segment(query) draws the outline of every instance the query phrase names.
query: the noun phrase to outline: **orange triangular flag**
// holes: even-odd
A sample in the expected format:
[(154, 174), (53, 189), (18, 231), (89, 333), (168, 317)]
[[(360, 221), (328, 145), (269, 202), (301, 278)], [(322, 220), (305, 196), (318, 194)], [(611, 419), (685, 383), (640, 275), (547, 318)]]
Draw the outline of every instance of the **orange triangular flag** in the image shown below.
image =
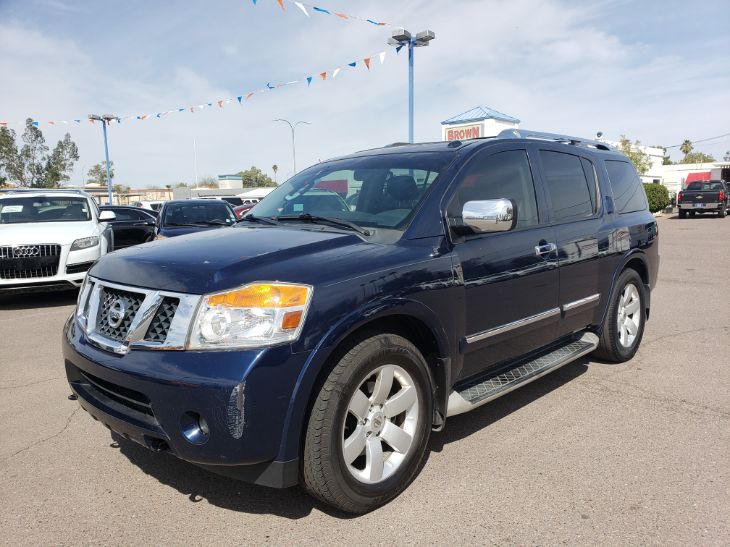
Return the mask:
[(277, 0), (279, 5), (283, 11), (285, 11), (285, 7), (283, 3), (283, 0)]
[(342, 13), (334, 12), (335, 15), (339, 17), (344, 19), (348, 19), (348, 16)]
[(246, 100), (250, 99), (254, 94), (254, 92), (249, 92), (246, 96)]
[(322, 79), (322, 80), (326, 80), (327, 73), (326, 72), (322, 72), (320, 75)]
[(217, 103), (220, 108), (223, 108), (223, 102), (225, 101), (221, 100), (218, 100)]
[(364, 58), (363, 61), (369, 71), (370, 67), (370, 57), (366, 58)]

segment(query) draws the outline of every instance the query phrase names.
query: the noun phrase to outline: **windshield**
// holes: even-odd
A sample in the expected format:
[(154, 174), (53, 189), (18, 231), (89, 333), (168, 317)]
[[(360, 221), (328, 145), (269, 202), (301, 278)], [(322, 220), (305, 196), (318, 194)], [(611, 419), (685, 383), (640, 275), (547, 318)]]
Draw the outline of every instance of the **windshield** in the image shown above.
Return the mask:
[(402, 230), (406, 227), (418, 205), (425, 196), (427, 191), (454, 156), (449, 153), (422, 152), (405, 154), (392, 154), (339, 160), (316, 165), (304, 171), (282, 184), (250, 210), (249, 214), (259, 217), (319, 216), (343, 220), (361, 226)]
[(696, 181), (688, 184), (687, 190), (694, 191), (719, 191), (723, 189), (721, 181)]
[(49, 222), (76, 222), (87, 221), (91, 219), (88, 200), (80, 197), (33, 196), (35, 197), (13, 197), (0, 199), (0, 224), (32, 223)]
[(211, 200), (210, 202), (202, 203), (197, 202), (168, 204), (164, 211), (163, 225), (170, 226), (202, 225), (233, 224), (236, 220), (231, 208), (224, 202)]

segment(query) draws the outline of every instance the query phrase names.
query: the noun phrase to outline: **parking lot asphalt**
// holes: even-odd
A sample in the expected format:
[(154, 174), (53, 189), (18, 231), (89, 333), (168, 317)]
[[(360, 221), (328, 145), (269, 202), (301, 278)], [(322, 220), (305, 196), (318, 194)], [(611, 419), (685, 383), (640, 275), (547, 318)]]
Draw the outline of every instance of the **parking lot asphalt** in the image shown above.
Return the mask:
[(172, 456), (155, 454), (124, 439), (117, 439), (69, 399), (59, 346), (62, 324), (75, 305), (75, 292), (0, 297), (0, 495), (0, 544), (323, 544), (457, 543), (502, 544), (674, 544), (728, 545), (730, 537), (730, 218), (660, 218), (661, 269), (644, 340), (638, 355), (630, 363), (615, 365), (582, 359), (473, 412), (450, 419), (444, 432), (432, 436), (430, 456), (420, 476), (399, 498), (373, 513), (359, 517), (343, 516), (312, 500), (301, 489), (275, 490), (240, 483), (205, 472)]

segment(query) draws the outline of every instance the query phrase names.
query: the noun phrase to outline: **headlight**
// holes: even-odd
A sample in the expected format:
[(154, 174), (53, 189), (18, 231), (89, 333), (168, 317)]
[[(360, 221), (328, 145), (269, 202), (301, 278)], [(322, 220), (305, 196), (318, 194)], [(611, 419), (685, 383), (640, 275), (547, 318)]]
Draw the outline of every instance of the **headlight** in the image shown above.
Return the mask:
[(296, 340), (301, 332), (312, 296), (312, 287), (305, 285), (278, 283), (253, 283), (234, 290), (204, 296), (192, 325), (188, 348), (192, 349), (264, 347)]
[(94, 236), (92, 237), (81, 238), (74, 241), (71, 247), (70, 251), (80, 250), (97, 246), (99, 243), (99, 236)]

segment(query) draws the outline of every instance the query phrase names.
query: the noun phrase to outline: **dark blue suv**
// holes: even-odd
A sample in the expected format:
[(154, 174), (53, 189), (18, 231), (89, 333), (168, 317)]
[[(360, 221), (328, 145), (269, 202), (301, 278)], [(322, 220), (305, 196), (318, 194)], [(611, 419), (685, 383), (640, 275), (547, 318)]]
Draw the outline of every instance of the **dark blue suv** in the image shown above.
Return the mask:
[(106, 255), (93, 266), (79, 296), (77, 309), (64, 327), (63, 350), (69, 383), (84, 409), (114, 431), (155, 451), (163, 451), (221, 474), (279, 488), (302, 484), (311, 494), (347, 512), (362, 513), (388, 502), (413, 480), (425, 456), (431, 432), (443, 429), (447, 417), (466, 412), (591, 352), (600, 359), (618, 362), (632, 359), (641, 341), (658, 269), (658, 230), (636, 171), (626, 157), (599, 141), (519, 130), (488, 139), (385, 147), (318, 164), (280, 185), (233, 229), (191, 234)]

